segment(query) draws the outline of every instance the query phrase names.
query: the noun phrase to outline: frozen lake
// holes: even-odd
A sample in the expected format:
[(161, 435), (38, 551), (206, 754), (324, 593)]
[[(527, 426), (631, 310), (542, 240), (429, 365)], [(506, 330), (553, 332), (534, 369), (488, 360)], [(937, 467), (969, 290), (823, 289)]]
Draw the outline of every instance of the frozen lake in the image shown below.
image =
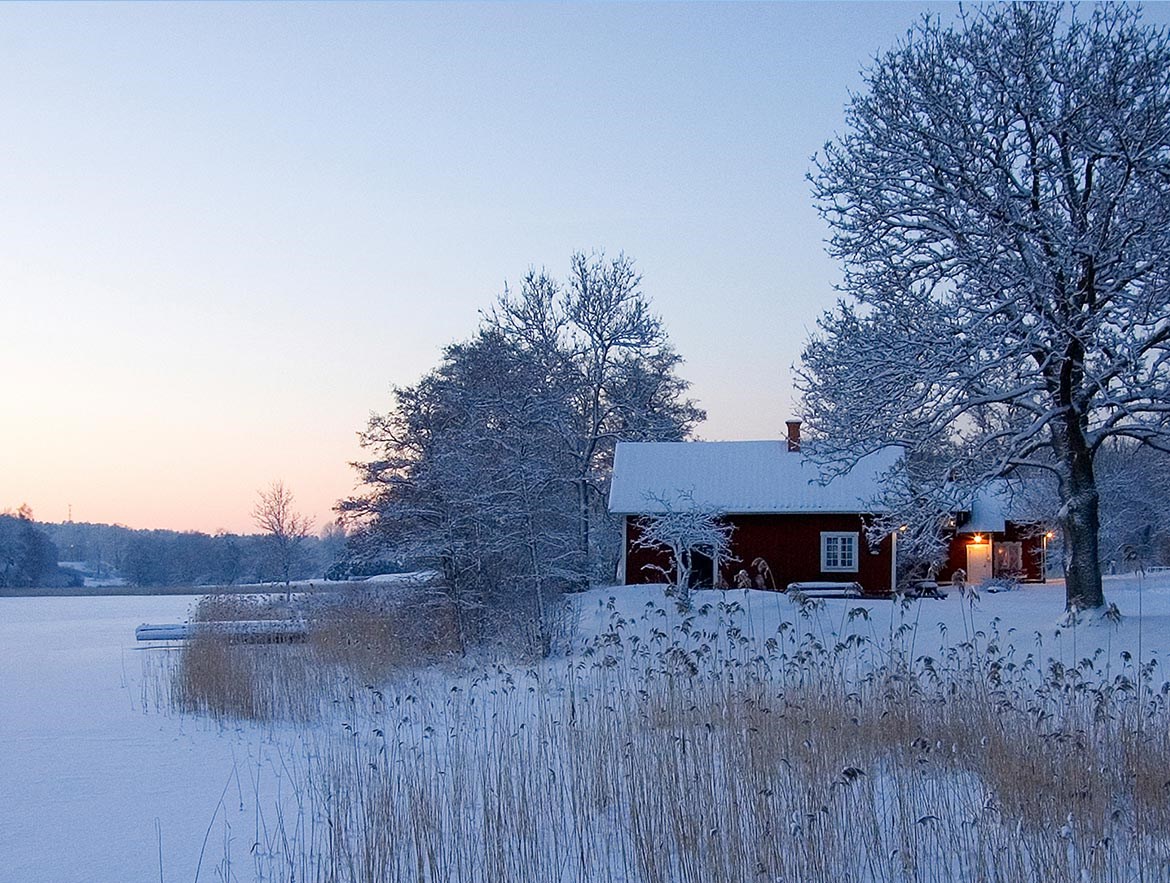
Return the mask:
[(227, 733), (202, 721), (145, 711), (142, 706), (143, 654), (169, 651), (139, 649), (133, 631), (141, 623), (185, 620), (194, 596), (144, 597), (0, 598), (0, 879), (3, 883), (160, 880), (159, 841), (161, 835), (164, 881), (193, 881), (201, 847), (226, 785), (229, 792), (213, 828), (199, 879), (212, 880), (223, 839), (222, 818), (234, 823), (252, 807), (248, 770), (260, 762), (265, 738), (258, 729), (247, 727)]

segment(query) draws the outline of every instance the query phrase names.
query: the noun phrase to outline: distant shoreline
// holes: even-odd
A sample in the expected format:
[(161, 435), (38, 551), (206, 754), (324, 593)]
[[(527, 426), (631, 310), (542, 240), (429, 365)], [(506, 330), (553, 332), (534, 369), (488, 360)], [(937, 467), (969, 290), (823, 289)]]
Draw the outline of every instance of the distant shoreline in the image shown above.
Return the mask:
[[(133, 586), (85, 587), (16, 587), (0, 588), (0, 598), (71, 597), (163, 596), (225, 594), (282, 594), (287, 590), (283, 584), (208, 586), (141, 587)], [(348, 585), (346, 581), (333, 582), (323, 580), (309, 585), (294, 583), (291, 588), (295, 594)]]

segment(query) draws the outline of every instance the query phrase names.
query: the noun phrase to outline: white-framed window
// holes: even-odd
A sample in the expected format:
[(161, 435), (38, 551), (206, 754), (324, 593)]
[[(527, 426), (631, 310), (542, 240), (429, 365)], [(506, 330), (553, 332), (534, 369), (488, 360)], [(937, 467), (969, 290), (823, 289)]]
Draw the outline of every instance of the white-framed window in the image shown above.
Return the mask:
[(821, 532), (821, 569), (825, 572), (858, 572), (858, 532)]

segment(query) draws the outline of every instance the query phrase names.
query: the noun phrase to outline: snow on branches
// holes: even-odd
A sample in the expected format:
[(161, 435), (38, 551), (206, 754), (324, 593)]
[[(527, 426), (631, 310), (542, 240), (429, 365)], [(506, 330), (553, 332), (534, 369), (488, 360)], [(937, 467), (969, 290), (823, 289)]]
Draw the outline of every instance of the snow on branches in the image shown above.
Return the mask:
[(612, 575), (617, 559), (617, 531), (604, 505), (617, 440), (682, 440), (703, 414), (685, 394), (689, 384), (675, 373), (681, 361), (640, 286), (640, 279), (630, 258), (576, 254), (567, 281), (560, 282), (543, 271), (530, 270), (517, 290), (504, 292), (470, 339), (446, 347), (440, 364), (413, 385), (396, 388), (390, 411), (372, 416), (361, 440), (371, 459), (357, 464), (364, 492), (342, 503), (342, 510), (360, 528), (367, 547), (417, 567), (441, 571), (463, 644), (499, 639), (501, 628), (525, 630), (533, 622), (533, 642), (542, 653), (551, 647), (562, 593), (585, 587), (600, 574)]
[(798, 382), (814, 447), (823, 461), (841, 470), (884, 443), (901, 443), (913, 458), (921, 450), (945, 451), (952, 480), (970, 483), (1023, 470), (1042, 470), (1056, 479), (1063, 517), (1069, 602), (1092, 608), (1103, 605), (1098, 554), (1099, 496), (1093, 469), (1096, 452), (1111, 437), (1170, 448), (1170, 42), (1163, 32), (1141, 26), (1139, 8), (1119, 5), (1095, 5), (1087, 19), (1058, 4), (991, 5), (964, 12), (954, 28), (928, 18), (864, 72), (865, 88), (850, 98), (846, 133), (827, 144), (809, 177), (818, 208), (833, 230), (828, 251), (843, 263), (845, 300), (822, 318), (803, 355)]
[[(681, 491), (670, 498), (659, 495), (651, 495), (648, 500), (658, 512), (642, 515), (637, 521), (638, 534), (632, 543), (632, 548), (666, 552), (669, 563), (667, 567), (651, 564), (644, 566), (661, 574), (671, 586), (671, 592), (683, 607), (689, 607), (691, 582), (696, 563), (696, 556), (704, 556), (717, 567), (718, 563), (732, 560), (730, 545), (734, 527), (723, 519), (723, 512), (696, 505), (692, 491)], [(712, 576), (717, 582), (717, 573)]]

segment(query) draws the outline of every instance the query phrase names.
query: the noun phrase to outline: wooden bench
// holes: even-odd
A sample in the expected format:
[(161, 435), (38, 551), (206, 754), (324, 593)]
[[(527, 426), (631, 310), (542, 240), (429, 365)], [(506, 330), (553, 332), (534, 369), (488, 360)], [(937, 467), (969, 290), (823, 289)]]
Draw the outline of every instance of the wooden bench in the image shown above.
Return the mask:
[(859, 597), (864, 593), (861, 584), (855, 581), (847, 582), (807, 581), (789, 583), (786, 592), (797, 593), (810, 597), (847, 598)]

